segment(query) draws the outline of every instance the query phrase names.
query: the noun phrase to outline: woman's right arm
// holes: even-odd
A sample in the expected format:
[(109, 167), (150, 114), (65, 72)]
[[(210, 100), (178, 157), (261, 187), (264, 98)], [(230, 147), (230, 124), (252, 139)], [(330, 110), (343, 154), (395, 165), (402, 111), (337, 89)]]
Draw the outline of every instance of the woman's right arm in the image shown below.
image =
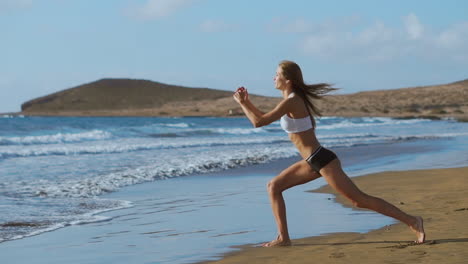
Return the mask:
[(247, 105), (245, 106), (247, 107), (257, 116), (261, 116), (265, 114), (265, 113), (261, 111), (254, 105), (253, 104), (250, 100), (247, 99), (246, 102)]
[(252, 103), (248, 98), (246, 91), (237, 91), (234, 95), (235, 102), (238, 102), (246, 116), (250, 120), (254, 127), (261, 127), (269, 124), (275, 121), (280, 119), (283, 115), (287, 113), (287, 110), (290, 104), (291, 100), (286, 99), (282, 101), (271, 111), (267, 113), (262, 112), (252, 104)]

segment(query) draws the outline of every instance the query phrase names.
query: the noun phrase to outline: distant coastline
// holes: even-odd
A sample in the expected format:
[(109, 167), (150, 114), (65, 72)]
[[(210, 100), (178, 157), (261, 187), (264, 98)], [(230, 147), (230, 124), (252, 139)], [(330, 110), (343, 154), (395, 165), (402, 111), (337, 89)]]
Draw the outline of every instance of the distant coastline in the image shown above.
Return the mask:
[[(119, 79), (103, 79), (91, 83), (85, 84), (30, 100), (22, 104), (22, 112), (2, 113), (2, 116), (8, 115), (15, 116), (21, 115), (28, 116), (147, 116), (166, 117), (199, 116), (223, 117), (244, 115), (232, 98), (232, 92), (205, 88), (193, 88), (171, 85), (145, 80)], [(367, 116), (373, 116), (401, 118), (428, 118), (432, 119), (451, 118), (466, 122), (468, 121), (468, 79), (462, 81), (441, 85), (404, 88), (390, 90), (368, 91), (342, 95), (330, 95), (317, 103), (324, 116), (362, 117)], [(251, 100), (263, 111), (270, 111), (282, 98), (251, 95)]]

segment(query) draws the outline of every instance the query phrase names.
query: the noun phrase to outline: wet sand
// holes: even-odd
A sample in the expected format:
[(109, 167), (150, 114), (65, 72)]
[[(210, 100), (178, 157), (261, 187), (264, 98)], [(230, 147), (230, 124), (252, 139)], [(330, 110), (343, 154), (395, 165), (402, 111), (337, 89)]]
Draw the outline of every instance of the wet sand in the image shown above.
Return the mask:
[[(221, 260), (208, 263), (447, 263), (468, 263), (468, 167), (458, 168), (407, 171), (386, 172), (354, 177), (353, 181), (366, 193), (380, 197), (396, 205), (409, 214), (423, 216), (426, 233), (426, 243), (419, 245), (412, 243), (415, 238), (414, 233), (403, 223), (394, 224), (366, 233), (338, 233), (293, 240), (291, 247), (271, 248), (262, 248), (255, 245), (246, 245), (239, 248), (242, 250), (226, 255)], [(336, 194), (331, 188), (325, 186), (312, 192), (329, 193)], [(336, 201), (350, 207), (351, 203), (340, 196), (336, 196)]]

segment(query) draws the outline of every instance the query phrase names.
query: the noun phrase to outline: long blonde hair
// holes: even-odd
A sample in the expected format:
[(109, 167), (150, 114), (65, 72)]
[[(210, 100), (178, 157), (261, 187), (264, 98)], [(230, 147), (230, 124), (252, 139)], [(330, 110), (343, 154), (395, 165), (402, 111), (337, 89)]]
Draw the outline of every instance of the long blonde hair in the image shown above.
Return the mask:
[(279, 63), (279, 67), (282, 69), (282, 73), (286, 80), (290, 80), (292, 84), (293, 91), (303, 99), (306, 105), (308, 111), (311, 117), (314, 128), (316, 124), (314, 116), (321, 116), (321, 112), (313, 103), (313, 99), (322, 99), (324, 95), (332, 91), (338, 90), (337, 88), (333, 88), (331, 84), (325, 83), (311, 84), (307, 84), (304, 82), (302, 72), (298, 64), (292, 61), (284, 60)]

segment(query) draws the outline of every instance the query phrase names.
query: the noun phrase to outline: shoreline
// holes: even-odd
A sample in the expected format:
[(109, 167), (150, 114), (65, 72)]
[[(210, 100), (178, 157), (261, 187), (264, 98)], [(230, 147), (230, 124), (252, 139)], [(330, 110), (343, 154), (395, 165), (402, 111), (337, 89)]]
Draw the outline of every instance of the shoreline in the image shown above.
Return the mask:
[[(240, 250), (223, 255), (221, 260), (213, 261), (205, 261), (199, 263), (310, 263), (312, 257), (315, 262), (322, 263), (381, 263), (385, 262), (394, 263), (464, 263), (468, 257), (468, 252), (465, 248), (468, 244), (468, 227), (465, 223), (468, 211), (468, 167), (382, 172), (353, 177), (353, 181), (366, 193), (380, 197), (390, 202), (409, 214), (420, 215), (424, 218), (424, 223), (426, 234), (426, 243), (419, 245), (413, 245), (414, 235), (406, 225), (400, 222), (364, 233), (347, 232), (326, 234), (292, 240), (293, 247), (269, 248), (253, 247), (249, 245), (238, 246), (232, 247)], [(335, 196), (334, 200), (346, 207), (350, 207), (358, 211), (367, 211), (352, 207), (351, 203), (337, 194), (327, 185), (309, 192), (331, 194)], [(424, 176), (424, 182), (420, 181)]]
[[(245, 115), (241, 113), (231, 114), (215, 114), (211, 115), (207, 114), (202, 114), (191, 112), (180, 115), (181, 114), (169, 115), (158, 115), (153, 113), (137, 111), (133, 113), (126, 111), (100, 111), (92, 113), (79, 111), (77, 112), (71, 111), (73, 112), (54, 113), (56, 112), (38, 112), (34, 113), (22, 112), (0, 113), (0, 116), (7, 116), (16, 117), (20, 116), (25, 117), (144, 117), (167, 118), (197, 117), (204, 118), (216, 117), (225, 118), (238, 118), (245, 117)], [(322, 117), (337, 117), (348, 118), (371, 117), (376, 117), (400, 119), (427, 119), (434, 120), (453, 119), (459, 122), (468, 122), (468, 115), (464, 114), (435, 114), (427, 115), (423, 114), (405, 113), (399, 114), (365, 113), (351, 112), (345, 115), (324, 114)]]

